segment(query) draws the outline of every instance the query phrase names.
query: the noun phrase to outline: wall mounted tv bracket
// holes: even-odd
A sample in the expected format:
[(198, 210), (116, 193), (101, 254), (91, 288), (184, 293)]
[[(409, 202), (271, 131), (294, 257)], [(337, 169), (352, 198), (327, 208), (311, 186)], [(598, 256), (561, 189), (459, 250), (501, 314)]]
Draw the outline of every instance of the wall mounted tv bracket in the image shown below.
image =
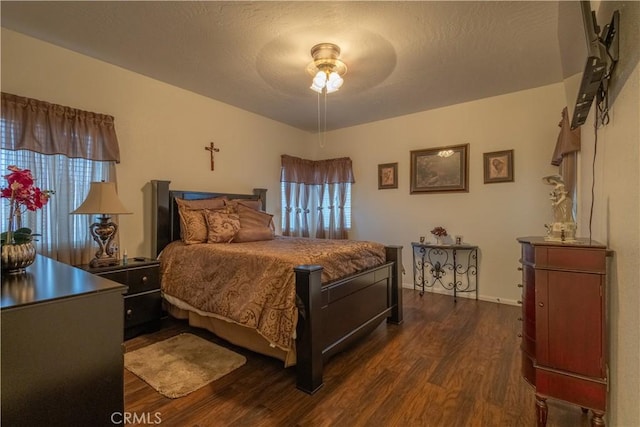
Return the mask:
[[(611, 76), (617, 62), (619, 53), (619, 40), (616, 36), (619, 31), (619, 11), (616, 10), (613, 14), (612, 21), (603, 28), (602, 35), (596, 21), (595, 12), (592, 12), (592, 20), (595, 32), (598, 37), (598, 41), (604, 48), (606, 55), (589, 56), (584, 71), (571, 123), (571, 129), (575, 129), (585, 122), (592, 104), (593, 100), (597, 95), (597, 103), (600, 104), (607, 99), (607, 84), (602, 82), (607, 81)], [(605, 118), (608, 107), (605, 105), (598, 107)]]
[(613, 14), (611, 22), (604, 27), (602, 35), (599, 39), (605, 48), (607, 56), (607, 67), (605, 75), (603, 76), (596, 95), (596, 107), (598, 111), (598, 116), (595, 120), (599, 120), (599, 125), (607, 125), (609, 122), (609, 101), (608, 96), (609, 86), (609, 82), (619, 58), (619, 37), (616, 37), (620, 27), (619, 20), (620, 13), (617, 9)]

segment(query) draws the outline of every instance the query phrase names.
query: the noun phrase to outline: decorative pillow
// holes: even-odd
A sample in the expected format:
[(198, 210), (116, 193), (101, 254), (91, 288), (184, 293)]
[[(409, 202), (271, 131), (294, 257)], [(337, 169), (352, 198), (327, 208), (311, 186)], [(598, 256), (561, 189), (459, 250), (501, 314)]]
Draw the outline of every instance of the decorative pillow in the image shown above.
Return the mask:
[(230, 206), (237, 210), (237, 205), (242, 204), (253, 209), (258, 211), (262, 211), (262, 200), (244, 199), (233, 199), (231, 200), (226, 200), (225, 203), (228, 206)]
[(199, 209), (218, 209), (224, 207), (227, 199), (224, 195), (220, 197), (205, 199), (196, 199), (190, 200), (177, 198), (175, 199), (179, 209), (192, 209), (190, 210)]
[(207, 231), (207, 226), (204, 209), (215, 209), (224, 208), (226, 197), (218, 197), (216, 198), (190, 200), (175, 198), (177, 204), (180, 217), (181, 233), (182, 240), (187, 244), (206, 243), (208, 238)]
[(205, 211), (204, 209), (195, 210), (183, 209), (179, 210), (181, 229), (181, 236), (184, 243), (189, 244), (205, 243), (207, 241), (208, 235), (206, 220), (204, 215)]
[(266, 240), (270, 240), (274, 239), (274, 232), (270, 226), (273, 215), (265, 212), (259, 211), (238, 202), (237, 207), (240, 223), (240, 229), (232, 242), (245, 242)]
[(269, 228), (243, 229), (241, 228), (236, 235), (233, 240), (234, 243), (238, 243), (259, 241), (274, 240), (274, 232)]
[(220, 210), (211, 211), (207, 210), (205, 214), (208, 228), (208, 243), (230, 243), (234, 238), (240, 229), (240, 222), (239, 215)]

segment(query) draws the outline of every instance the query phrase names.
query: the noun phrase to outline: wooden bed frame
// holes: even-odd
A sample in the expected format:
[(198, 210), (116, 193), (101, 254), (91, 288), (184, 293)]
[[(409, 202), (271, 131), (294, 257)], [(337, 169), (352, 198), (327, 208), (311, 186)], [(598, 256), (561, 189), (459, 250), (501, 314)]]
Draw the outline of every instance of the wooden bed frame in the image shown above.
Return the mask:
[[(296, 343), (296, 384), (298, 389), (313, 395), (323, 384), (323, 365), (331, 356), (343, 350), (350, 344), (371, 332), (386, 318), (388, 323), (400, 324), (403, 320), (401, 275), (402, 269), (401, 246), (386, 246), (387, 263), (323, 285), (321, 281), (322, 267), (317, 265), (302, 265), (294, 267), (299, 314)], [(170, 181), (152, 180), (153, 221), (154, 235), (152, 242), (153, 253), (158, 256), (163, 248), (172, 241), (180, 239), (180, 222), (175, 198), (198, 199), (226, 196), (230, 199), (262, 200), (263, 210), (266, 210), (266, 189), (254, 189), (253, 195), (169, 190)]]

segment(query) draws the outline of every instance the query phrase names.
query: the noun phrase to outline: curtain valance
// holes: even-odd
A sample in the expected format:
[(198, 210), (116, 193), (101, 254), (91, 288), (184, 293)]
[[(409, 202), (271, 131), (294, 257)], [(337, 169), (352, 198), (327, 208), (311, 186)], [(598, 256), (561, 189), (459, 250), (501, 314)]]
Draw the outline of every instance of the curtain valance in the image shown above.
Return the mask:
[(300, 183), (310, 185), (335, 184), (338, 183), (355, 183), (352, 168), (352, 163), (351, 159), (347, 157), (314, 161), (282, 154), (281, 159), (282, 163), (281, 176), (281, 182)]
[(47, 102), (6, 93), (2, 92), (1, 103), (1, 113), (2, 123), (6, 137), (2, 139), (2, 149), (15, 150), (27, 150), (48, 155), (60, 154), (72, 158), (81, 158), (97, 161), (120, 161), (119, 147), (112, 116), (80, 110)]
[(560, 130), (551, 162), (552, 165), (558, 166), (562, 163), (563, 157), (573, 152), (580, 151), (581, 145), (581, 137), (579, 129), (571, 129), (569, 120), (567, 107), (564, 107), (562, 114), (562, 118), (559, 124)]

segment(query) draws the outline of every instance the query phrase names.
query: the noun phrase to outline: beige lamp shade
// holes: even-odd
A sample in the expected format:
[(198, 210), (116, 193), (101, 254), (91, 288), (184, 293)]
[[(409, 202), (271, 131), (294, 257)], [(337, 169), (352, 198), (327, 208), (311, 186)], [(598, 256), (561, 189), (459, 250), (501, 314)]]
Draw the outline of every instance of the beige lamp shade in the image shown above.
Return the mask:
[(111, 182), (91, 182), (89, 192), (84, 202), (75, 210), (70, 214), (102, 214), (106, 215), (127, 214), (132, 214), (123, 205), (117, 196), (115, 183)]

